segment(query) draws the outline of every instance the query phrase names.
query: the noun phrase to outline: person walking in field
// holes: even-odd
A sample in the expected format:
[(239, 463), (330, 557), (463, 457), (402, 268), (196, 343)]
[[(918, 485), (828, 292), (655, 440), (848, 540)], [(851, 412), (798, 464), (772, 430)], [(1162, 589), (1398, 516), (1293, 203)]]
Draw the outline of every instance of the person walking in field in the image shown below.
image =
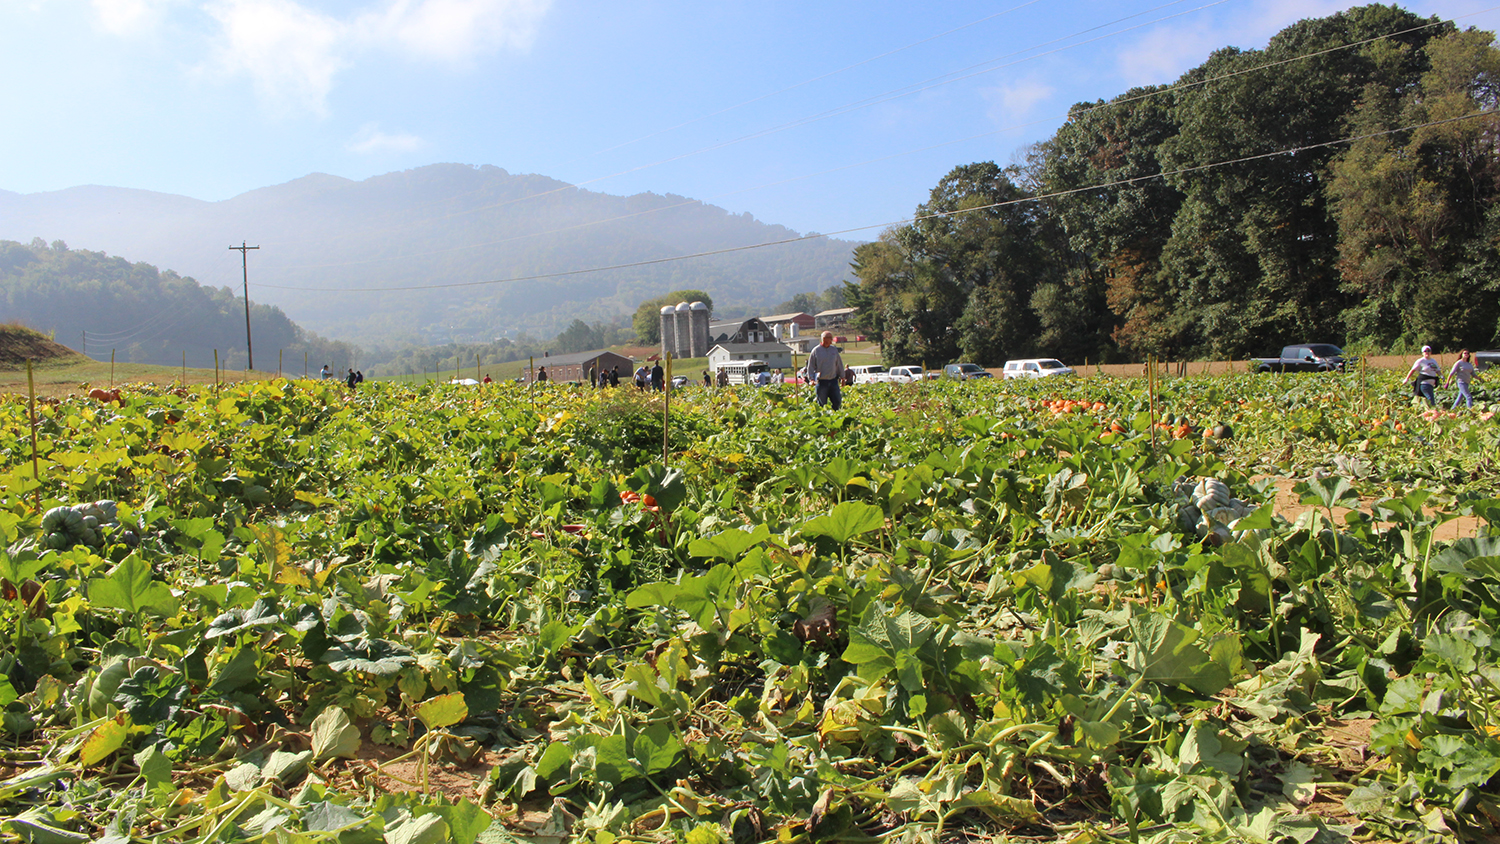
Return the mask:
[(664, 390), (664, 369), (659, 361), (651, 369), (650, 377), (652, 389), (655, 391), (660, 392)]
[(536, 379), (537, 383), (546, 383), (548, 380), (548, 375), (544, 365), (543, 367), (539, 367)]
[(634, 374), (634, 380), (636, 388), (641, 391), (645, 390), (648, 384), (650, 375), (648, 367), (643, 362)]
[(1470, 385), (1475, 373), (1475, 368), (1472, 362), (1471, 351), (1464, 349), (1459, 352), (1458, 358), (1451, 369), (1444, 387), (1448, 386), (1456, 382), (1458, 386), (1458, 394), (1455, 398), (1451, 409), (1456, 409), (1463, 401), (1468, 409), (1473, 409), (1473, 400), (1470, 391)]
[(1432, 347), (1424, 345), (1422, 349), (1422, 356), (1416, 360), (1403, 380), (1403, 384), (1410, 380), (1415, 376), (1414, 391), (1415, 396), (1425, 399), (1431, 406), (1435, 406), (1435, 388), (1440, 379), (1440, 368), (1436, 359), (1432, 355)]
[(841, 382), (844, 376), (845, 366), (840, 350), (833, 343), (833, 335), (831, 331), (824, 331), (821, 336), (819, 345), (812, 350), (808, 358), (807, 367), (810, 377), (816, 380), (816, 401), (819, 406), (830, 404), (835, 411), (840, 410), (842, 402), (841, 389)]

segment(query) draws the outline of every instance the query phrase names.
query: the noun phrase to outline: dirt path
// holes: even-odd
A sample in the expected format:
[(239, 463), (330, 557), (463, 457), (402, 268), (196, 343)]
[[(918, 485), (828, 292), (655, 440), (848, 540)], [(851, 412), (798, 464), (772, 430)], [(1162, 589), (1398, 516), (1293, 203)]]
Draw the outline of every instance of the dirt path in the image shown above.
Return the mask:
[[(1302, 503), (1293, 488), (1299, 481), (1294, 478), (1261, 475), (1251, 477), (1252, 481), (1269, 478), (1276, 487), (1275, 511), (1289, 520), (1294, 521), (1304, 513), (1314, 509), (1322, 511), (1322, 507)], [(1441, 541), (1454, 541), (1458, 539), (1478, 537), (1483, 522), (1477, 517), (1470, 515), (1460, 517), (1439, 526), (1434, 532), (1434, 539)], [(1344, 524), (1344, 516), (1350, 512), (1350, 508), (1332, 507), (1333, 519), (1340, 525)], [(1360, 499), (1361, 509), (1367, 511), (1377, 499), (1372, 497)]]

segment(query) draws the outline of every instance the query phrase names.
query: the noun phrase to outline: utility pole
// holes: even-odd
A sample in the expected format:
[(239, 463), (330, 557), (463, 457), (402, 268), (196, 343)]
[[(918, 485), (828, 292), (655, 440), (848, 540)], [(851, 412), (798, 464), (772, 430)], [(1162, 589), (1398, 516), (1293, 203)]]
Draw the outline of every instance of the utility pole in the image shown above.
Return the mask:
[(248, 247), (243, 240), (241, 247), (227, 247), (231, 250), (242, 251), (242, 266), (245, 306), (245, 315), (247, 339), (247, 354), (248, 364), (247, 369), (253, 370), (253, 346), (251, 340), (248, 289), (247, 250), (258, 250), (260, 246)]

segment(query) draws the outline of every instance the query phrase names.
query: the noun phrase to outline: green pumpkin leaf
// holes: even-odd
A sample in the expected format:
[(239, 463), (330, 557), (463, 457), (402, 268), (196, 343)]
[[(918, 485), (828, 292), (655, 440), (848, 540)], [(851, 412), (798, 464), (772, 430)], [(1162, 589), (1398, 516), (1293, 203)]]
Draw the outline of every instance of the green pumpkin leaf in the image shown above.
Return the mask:
[(429, 699), (416, 707), (416, 714), (429, 731), (458, 724), (468, 717), (469, 711), (464, 696), (461, 692), (454, 692)]
[(133, 614), (147, 612), (159, 615), (169, 615), (176, 612), (178, 603), (167, 585), (153, 580), (151, 568), (136, 555), (131, 554), (109, 572), (105, 577), (88, 581), (88, 594), (90, 602), (98, 606), (124, 610)]
[(810, 520), (803, 525), (802, 534), (813, 536), (825, 536), (842, 545), (857, 536), (884, 527), (884, 517), (880, 509), (864, 502), (846, 501), (835, 506), (829, 513)]
[(717, 558), (733, 564), (745, 551), (768, 538), (770, 534), (769, 528), (763, 524), (758, 524), (752, 527), (729, 529), (714, 536), (694, 539), (689, 545), (688, 550), (691, 556)]
[(346, 712), (339, 706), (329, 706), (323, 710), (311, 725), (312, 747), (315, 762), (337, 757), (352, 758), (357, 754), (361, 744), (360, 732), (351, 722)]

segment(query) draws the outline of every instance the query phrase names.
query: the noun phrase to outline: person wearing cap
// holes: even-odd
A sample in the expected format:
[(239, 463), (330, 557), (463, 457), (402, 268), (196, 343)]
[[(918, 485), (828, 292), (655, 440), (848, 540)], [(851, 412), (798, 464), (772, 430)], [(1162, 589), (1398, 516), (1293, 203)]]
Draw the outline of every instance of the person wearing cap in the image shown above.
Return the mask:
[(1426, 400), (1431, 406), (1435, 406), (1435, 388), (1440, 379), (1440, 368), (1438, 363), (1432, 356), (1432, 350), (1430, 346), (1424, 345), (1422, 349), (1422, 356), (1415, 361), (1403, 380), (1403, 384), (1415, 377), (1414, 388), (1414, 395)]

